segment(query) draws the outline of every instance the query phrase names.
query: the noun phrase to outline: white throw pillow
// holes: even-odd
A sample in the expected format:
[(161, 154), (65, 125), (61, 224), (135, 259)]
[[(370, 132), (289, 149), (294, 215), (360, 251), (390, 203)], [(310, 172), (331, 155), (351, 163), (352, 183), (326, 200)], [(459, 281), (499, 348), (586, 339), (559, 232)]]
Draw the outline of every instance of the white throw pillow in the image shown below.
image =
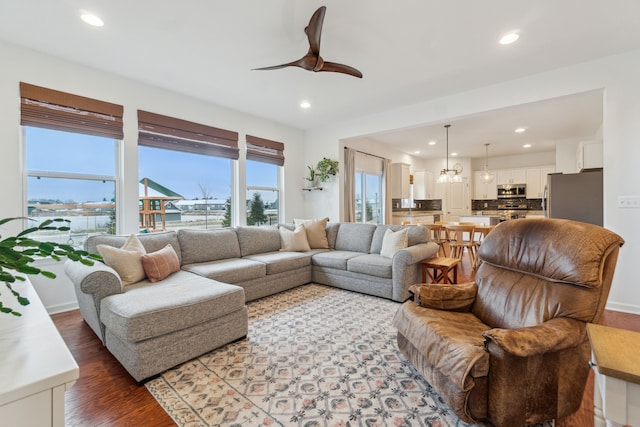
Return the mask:
[(389, 258), (392, 258), (396, 252), (408, 246), (408, 229), (405, 228), (394, 232), (390, 229), (387, 229), (383, 237), (382, 247), (380, 253), (381, 256)]
[(279, 229), (281, 241), (281, 247), (280, 251), (308, 251), (311, 249), (308, 241), (306, 231), (304, 225), (297, 226), (293, 232), (285, 227), (280, 227)]
[(97, 249), (106, 264), (116, 270), (122, 281), (123, 287), (132, 284), (144, 279), (146, 277), (141, 259), (142, 255), (146, 254), (146, 250), (137, 237), (132, 233), (121, 248), (117, 248), (112, 246), (103, 244), (97, 245)]

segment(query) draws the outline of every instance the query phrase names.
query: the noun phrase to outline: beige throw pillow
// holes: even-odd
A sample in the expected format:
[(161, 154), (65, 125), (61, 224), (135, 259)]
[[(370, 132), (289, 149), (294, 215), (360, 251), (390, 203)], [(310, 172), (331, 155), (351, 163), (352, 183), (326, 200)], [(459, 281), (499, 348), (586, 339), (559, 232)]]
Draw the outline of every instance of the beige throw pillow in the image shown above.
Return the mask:
[(294, 219), (294, 225), (297, 227), (303, 224), (306, 232), (308, 242), (311, 249), (329, 249), (329, 243), (326, 234), (326, 225), (330, 218), (308, 220), (302, 219)]
[(297, 226), (293, 232), (285, 227), (280, 227), (279, 229), (281, 241), (281, 247), (280, 251), (308, 251), (311, 249), (308, 241), (306, 231), (304, 225)]
[(383, 237), (382, 247), (380, 253), (381, 256), (389, 258), (392, 258), (396, 252), (408, 246), (408, 229), (406, 228), (394, 232), (390, 229), (387, 229)]
[(163, 280), (171, 274), (180, 270), (179, 260), (175, 251), (171, 245), (167, 244), (164, 248), (141, 257), (141, 261), (145, 272), (149, 281), (153, 283)]
[(125, 243), (120, 249), (112, 246), (103, 244), (97, 245), (97, 249), (106, 264), (114, 269), (121, 278), (123, 287), (137, 282), (145, 278), (145, 273), (141, 261), (141, 256), (147, 252), (144, 247), (135, 234), (131, 234)]

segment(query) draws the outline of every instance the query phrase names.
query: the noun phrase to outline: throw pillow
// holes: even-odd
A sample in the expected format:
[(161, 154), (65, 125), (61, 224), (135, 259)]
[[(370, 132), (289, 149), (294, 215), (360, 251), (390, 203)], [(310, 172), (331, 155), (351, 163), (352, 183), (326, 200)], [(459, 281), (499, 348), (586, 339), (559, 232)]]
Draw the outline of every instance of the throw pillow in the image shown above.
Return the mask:
[(326, 225), (329, 220), (328, 216), (327, 218), (310, 220), (298, 219), (294, 219), (294, 225), (297, 227), (303, 224), (305, 229), (310, 248), (313, 249), (329, 249), (329, 244), (326, 233)]
[(125, 243), (120, 249), (109, 245), (101, 244), (96, 246), (97, 250), (104, 260), (105, 264), (113, 268), (118, 274), (122, 281), (122, 285), (125, 286), (135, 283), (145, 278), (145, 273), (141, 261), (141, 256), (147, 252), (135, 234), (131, 234)]
[(406, 248), (408, 244), (408, 229), (406, 228), (395, 232), (390, 229), (387, 229), (383, 237), (382, 247), (380, 253), (381, 256), (389, 258), (393, 257), (395, 253), (401, 249)]
[(180, 267), (178, 257), (175, 251), (171, 245), (167, 244), (165, 247), (152, 253), (143, 255), (141, 259), (144, 270), (150, 282), (154, 283), (163, 280), (171, 274), (180, 270)]
[(306, 231), (304, 225), (297, 226), (293, 232), (285, 227), (280, 227), (279, 229), (281, 241), (281, 247), (280, 251), (308, 251), (311, 249), (308, 241)]

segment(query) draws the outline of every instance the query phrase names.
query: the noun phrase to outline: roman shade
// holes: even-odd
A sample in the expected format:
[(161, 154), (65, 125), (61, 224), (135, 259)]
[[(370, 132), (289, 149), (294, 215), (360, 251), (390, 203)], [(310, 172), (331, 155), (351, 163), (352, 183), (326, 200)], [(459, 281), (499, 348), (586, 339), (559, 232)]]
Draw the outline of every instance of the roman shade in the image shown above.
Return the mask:
[(158, 114), (146, 111), (138, 110), (138, 127), (139, 131), (138, 140), (139, 145), (226, 158), (235, 160), (239, 159), (238, 138), (238, 133), (231, 131)]
[(247, 151), (246, 156), (247, 160), (250, 160), (282, 166), (284, 165), (284, 145), (283, 143), (270, 140), (249, 135), (246, 135)]
[(20, 82), (21, 110), (21, 125), (38, 127), (117, 139), (123, 139), (123, 106), (59, 91)]

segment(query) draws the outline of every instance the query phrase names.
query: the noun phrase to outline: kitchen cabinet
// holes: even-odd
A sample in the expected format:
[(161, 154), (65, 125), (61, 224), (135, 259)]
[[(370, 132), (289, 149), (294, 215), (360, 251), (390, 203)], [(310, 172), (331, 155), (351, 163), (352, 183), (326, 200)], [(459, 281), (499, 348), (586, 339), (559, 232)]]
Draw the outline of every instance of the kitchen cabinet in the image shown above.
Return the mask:
[(497, 185), (510, 184), (522, 184), (526, 182), (526, 169), (506, 169), (504, 170), (497, 170), (496, 174), (497, 176)]
[(474, 174), (474, 187), (473, 200), (493, 200), (497, 199), (497, 184), (495, 178), (491, 183), (487, 183), (483, 182), (482, 177), (485, 173), (482, 171), (475, 171)]
[(403, 163), (393, 163), (391, 166), (391, 194), (393, 199), (408, 199), (410, 196), (410, 165)]
[(583, 141), (578, 144), (577, 157), (577, 170), (581, 171), (584, 169), (599, 168), (603, 168), (603, 144), (596, 141)]
[(424, 214), (414, 213), (410, 215), (392, 215), (392, 224), (397, 225), (402, 225), (403, 222), (407, 222), (412, 225), (416, 225), (433, 224), (435, 220), (435, 216), (432, 214)]
[(428, 171), (418, 171), (414, 173), (413, 188), (413, 196), (414, 200), (430, 200), (435, 198), (433, 176), (432, 172)]
[(530, 168), (526, 169), (526, 199), (542, 199), (547, 180), (547, 174), (555, 172), (555, 166), (544, 166), (546, 167), (534, 168)]

